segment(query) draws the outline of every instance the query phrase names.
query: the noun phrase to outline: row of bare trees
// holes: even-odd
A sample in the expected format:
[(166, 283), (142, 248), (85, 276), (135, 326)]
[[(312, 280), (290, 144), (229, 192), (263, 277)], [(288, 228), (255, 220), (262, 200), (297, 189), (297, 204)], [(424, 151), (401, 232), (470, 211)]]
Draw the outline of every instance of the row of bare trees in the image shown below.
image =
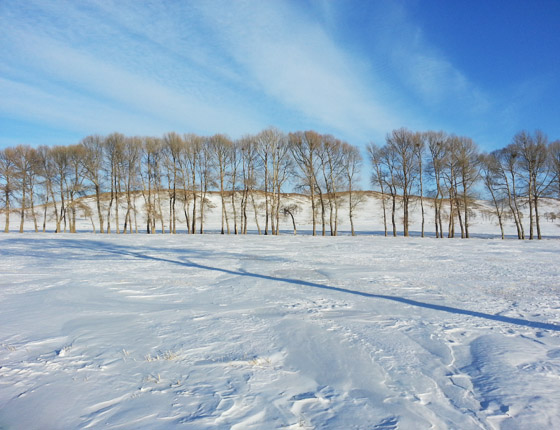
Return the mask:
[[(433, 206), (435, 234), (438, 238), (444, 237), (444, 218), (447, 222), (447, 237), (455, 237), (455, 227), (458, 222), (462, 238), (470, 238), (469, 223), (475, 199), (480, 194), (477, 185), (481, 183), (492, 201), (503, 239), (505, 216), (514, 220), (519, 240), (526, 238), (521, 207), (529, 207), (529, 239), (542, 238), (539, 211), (539, 204), (542, 197), (560, 197), (560, 140), (549, 144), (547, 137), (540, 131), (530, 133), (523, 131), (515, 135), (511, 144), (500, 150), (480, 154), (472, 139), (440, 132), (415, 132), (405, 129), (397, 129), (387, 136), (385, 145), (381, 147), (371, 143), (367, 149), (372, 168), (372, 184), (378, 188), (382, 195), (382, 206), (385, 235), (388, 234), (388, 211), (393, 235), (397, 236), (397, 211), (402, 208), (403, 235), (409, 236), (410, 210), (411, 199), (419, 200), (421, 216), (421, 236), (425, 235), (425, 196), (429, 196)], [(444, 216), (444, 201), (448, 213)]]
[[(358, 149), (329, 135), (321, 135), (312, 131), (285, 134), (274, 128), (268, 128), (259, 133), (233, 141), (223, 134), (206, 137), (189, 134), (168, 133), (161, 138), (145, 137), (129, 137), (116, 133), (106, 136), (88, 136), (76, 145), (32, 148), (22, 145), (0, 151), (0, 183), (6, 232), (10, 231), (10, 214), (17, 209), (20, 217), (19, 231), (23, 232), (25, 218), (33, 219), (35, 231), (46, 230), (47, 219), (53, 218), (56, 223), (56, 232), (75, 232), (78, 212), (90, 219), (94, 231), (105, 233), (130, 233), (139, 231), (138, 218), (145, 220), (145, 232), (152, 233), (159, 228), (162, 232), (177, 233), (177, 219), (183, 216), (189, 233), (204, 233), (205, 213), (213, 207), (208, 192), (219, 192), (221, 209), (221, 233), (246, 234), (251, 217), (260, 233), (279, 235), (280, 216), (290, 215), (296, 230), (294, 215), (298, 208), (281, 202), (287, 184), (310, 194), (313, 208), (313, 234), (316, 234), (316, 215), (319, 206), (323, 236), (328, 223), (331, 235), (336, 235), (343, 194), (348, 194), (348, 208), (350, 220), (359, 201), (354, 192), (358, 179), (361, 157)], [(92, 209), (81, 197), (93, 195), (96, 203)], [(144, 205), (137, 206), (137, 199), (140, 195)], [(141, 209), (144, 217), (137, 217)]]
[[(0, 203), (5, 216), (5, 232), (10, 230), (10, 214), (17, 211), (19, 218), (19, 231), (23, 232), (25, 219), (33, 219), (35, 231), (45, 231), (48, 217), (55, 221), (57, 232), (76, 231), (77, 213), (90, 219), (94, 231), (124, 233), (139, 232), (138, 218), (145, 220), (145, 231), (152, 233), (159, 229), (163, 232), (177, 233), (177, 219), (184, 218), (189, 233), (204, 233), (205, 214), (214, 205), (209, 198), (210, 191), (220, 193), (221, 233), (245, 234), (251, 221), (260, 234), (279, 234), (280, 216), (290, 217), (296, 232), (295, 213), (299, 208), (282, 201), (286, 188), (290, 187), (309, 196), (313, 234), (338, 235), (339, 213), (345, 210), (354, 236), (354, 213), (365, 195), (357, 192), (362, 159), (359, 149), (332, 136), (310, 131), (285, 134), (274, 128), (268, 128), (259, 133), (233, 141), (223, 134), (207, 137), (169, 133), (162, 137), (129, 137), (116, 133), (106, 136), (88, 136), (76, 145), (32, 148), (22, 145), (0, 151)], [(480, 153), (472, 139), (440, 132), (416, 132), (399, 128), (388, 135), (383, 146), (368, 144), (367, 150), (372, 170), (371, 182), (380, 194), (385, 235), (390, 231), (396, 237), (398, 224), (402, 223), (403, 234), (408, 237), (412, 207), (421, 213), (421, 236), (425, 235), (426, 223), (433, 222), (436, 237), (455, 237), (457, 224), (462, 238), (470, 237), (470, 222), (476, 200), (484, 190), (491, 203), (503, 238), (505, 219), (511, 219), (515, 224), (518, 238), (542, 238), (539, 206), (543, 197), (560, 197), (560, 140), (550, 143), (541, 131), (517, 133), (507, 147), (488, 153)], [(94, 208), (84, 202), (85, 195), (95, 196)], [(522, 216), (527, 207), (529, 212), (528, 233)], [(433, 220), (426, 220), (427, 204), (432, 206)]]

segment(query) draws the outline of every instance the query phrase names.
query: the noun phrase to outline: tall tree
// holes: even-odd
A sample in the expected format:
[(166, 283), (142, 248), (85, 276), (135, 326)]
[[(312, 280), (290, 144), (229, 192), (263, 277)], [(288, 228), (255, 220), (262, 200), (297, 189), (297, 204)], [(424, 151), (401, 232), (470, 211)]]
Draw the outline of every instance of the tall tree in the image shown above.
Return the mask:
[(414, 185), (418, 175), (418, 165), (416, 161), (416, 140), (413, 133), (406, 129), (402, 128), (392, 132), (386, 139), (387, 144), (394, 156), (395, 168), (396, 166), (395, 175), (398, 186), (401, 191), (403, 206), (403, 232), (404, 236), (409, 236), (410, 213), (409, 212), (410, 201)]
[(424, 188), (423, 175), (424, 177), (423, 160), (425, 151), (426, 143), (426, 138), (425, 134), (419, 132), (414, 134), (415, 146), (415, 155), (418, 165), (418, 181), (420, 197), (421, 215), (421, 237), (425, 237), (425, 221), (424, 198)]
[(516, 146), (511, 144), (506, 147), (496, 152), (496, 156), (500, 163), (500, 172), (502, 176), (503, 182), (506, 188), (509, 207), (516, 226), (518, 239), (524, 239), (525, 235), (522, 220), (523, 219), (519, 201), (518, 185), (520, 181), (519, 170), (519, 161), (518, 152)]
[(529, 238), (534, 239), (534, 228), (536, 225), (537, 235), (537, 239), (542, 239), (539, 214), (539, 205), (540, 199), (549, 189), (554, 179), (554, 174), (548, 159), (548, 140), (546, 135), (537, 129), (532, 135), (523, 130), (514, 136), (513, 144), (516, 148), (519, 155), (520, 160), (519, 164), (526, 187), (526, 195), (529, 205), (530, 221)]
[(221, 234), (230, 234), (230, 227), (226, 203), (226, 184), (228, 172), (228, 168), (230, 165), (230, 158), (232, 155), (232, 148), (233, 144), (231, 140), (225, 135), (218, 134), (211, 137), (209, 141), (213, 157), (216, 163), (217, 171), (217, 176), (220, 189), (221, 209)]
[(35, 231), (38, 231), (37, 219), (34, 209), (34, 189), (37, 175), (38, 165), (38, 156), (36, 150), (27, 145), (17, 145), (12, 152), (12, 158), (15, 170), (14, 170), (17, 187), (20, 193), (20, 223), (19, 232), (23, 234), (24, 228), (24, 223), (28, 206), (32, 212), (32, 217), (34, 221)]
[(257, 210), (254, 198), (254, 189), (257, 183), (255, 170), (256, 170), (258, 156), (257, 151), (257, 144), (254, 136), (244, 136), (239, 143), (242, 154), (242, 159), (241, 164), (244, 190), (243, 191), (241, 201), (241, 228), (242, 234), (247, 234), (248, 222), (247, 208), (250, 199), (253, 207), (255, 223), (260, 236), (261, 230), (258, 218)]
[(84, 180), (83, 161), (85, 150), (83, 146), (79, 145), (72, 145), (67, 147), (68, 159), (68, 175), (67, 173), (68, 182), (66, 187), (68, 206), (70, 213), (69, 221), (71, 233), (76, 233), (76, 223), (77, 209), (81, 206), (77, 199), (80, 195), (83, 195), (83, 184)]
[(461, 190), (462, 210), (463, 208), (464, 235), (462, 232), (462, 237), (469, 238), (469, 210), (472, 199), (471, 192), (479, 177), (478, 163), (479, 159), (477, 148), (474, 142), (469, 137), (460, 137), (452, 142), (457, 143), (452, 147), (451, 156), (456, 158), (456, 164), (458, 168), (458, 181), (460, 184)]
[(93, 184), (96, 200), (96, 206), (99, 224), (99, 229), (100, 233), (104, 233), (104, 221), (103, 210), (101, 201), (101, 197), (104, 178), (104, 172), (103, 168), (104, 164), (103, 147), (104, 138), (98, 135), (91, 135), (84, 138), (80, 143), (84, 149), (83, 159), (82, 160), (84, 173), (87, 179)]
[(165, 135), (163, 139), (165, 159), (164, 158), (164, 163), (167, 173), (167, 177), (169, 201), (169, 213), (170, 233), (175, 234), (176, 232), (176, 211), (177, 187), (179, 168), (179, 163), (181, 158), (181, 154), (185, 147), (183, 140), (177, 133), (172, 132)]
[[(313, 131), (290, 133), (288, 138), (291, 151), (296, 167), (296, 174), (299, 179), (299, 186), (305, 191), (310, 192), (310, 197), (312, 217), (312, 235), (316, 236), (316, 209), (315, 194), (318, 189), (320, 193), (317, 181), (317, 175), (319, 167), (319, 159), (318, 155), (321, 145), (321, 136), (317, 133)], [(323, 228), (323, 236), (324, 234), (324, 226)]]
[(343, 143), (342, 148), (342, 165), (343, 171), (346, 177), (346, 181), (348, 192), (348, 213), (351, 229), (352, 236), (356, 236), (354, 225), (354, 213), (357, 207), (362, 201), (359, 197), (355, 195), (356, 188), (356, 184), (359, 180), (359, 175), (362, 163), (362, 157), (358, 148), (355, 147), (346, 143)]
[(192, 197), (193, 204), (192, 211), (190, 233), (195, 234), (196, 232), (197, 208), (197, 191), (199, 164), (201, 158), (201, 154), (204, 144), (204, 139), (201, 137), (194, 134), (187, 134), (183, 136), (187, 147), (186, 149), (187, 153), (188, 169), (191, 175)]
[(211, 207), (211, 201), (207, 198), (210, 188), (215, 185), (214, 178), (215, 157), (209, 145), (207, 140), (204, 145), (201, 146), (198, 161), (198, 171), (199, 187), (201, 195), (200, 196), (200, 218), (199, 233), (203, 235), (204, 231), (205, 211)]
[(424, 133), (428, 148), (429, 154), (429, 161), (427, 169), (435, 186), (434, 205), (434, 219), (436, 238), (444, 238), (443, 234), (442, 211), (444, 195), (443, 180), (443, 175), (444, 161), (446, 157), (446, 151), (448, 146), (446, 143), (448, 136), (443, 132), (428, 131)]
[(127, 226), (130, 233), (132, 232), (132, 215), (134, 215), (134, 229), (135, 233), (138, 233), (136, 201), (133, 191), (137, 186), (139, 180), (139, 176), (141, 168), (140, 163), (142, 151), (142, 142), (140, 138), (136, 137), (124, 138), (123, 152), (125, 181), (125, 185), (127, 208), (125, 216), (123, 232), (127, 233)]
[(113, 202), (115, 202), (116, 228), (116, 232), (119, 233), (119, 196), (121, 176), (121, 171), (123, 159), (123, 149), (125, 137), (119, 133), (113, 133), (105, 138), (104, 143), (105, 166), (110, 182), (110, 197), (107, 209), (107, 234), (111, 233), (111, 222)]
[(384, 166), (383, 150), (372, 142), (370, 142), (367, 148), (369, 158), (373, 171), (371, 177), (371, 183), (374, 187), (378, 186), (381, 194), (381, 199), (383, 215), (384, 235), (388, 236), (386, 207), (385, 189), (386, 177), (386, 172), (383, 167)]
[(553, 172), (553, 182), (556, 188), (553, 194), (556, 198), (560, 199), (560, 140), (556, 140), (549, 145), (549, 159), (551, 171)]
[(490, 154), (480, 154), (480, 172), (483, 183), (490, 195), (492, 200), (499, 225), (502, 239), (506, 238), (505, 237), (503, 222), (504, 204), (504, 188), (502, 180), (501, 167), (495, 152)]
[(229, 173), (228, 178), (231, 190), (231, 202), (233, 221), (233, 226), (234, 234), (239, 234), (238, 222), (237, 215), (237, 187), (239, 179), (239, 170), (240, 162), (242, 158), (240, 141), (236, 141), (232, 143), (230, 156), (228, 157), (230, 164), (229, 169)]
[(64, 231), (66, 231), (67, 225), (67, 214), (66, 199), (67, 179), (69, 168), (68, 151), (67, 147), (61, 146), (55, 146), (50, 150), (51, 160), (53, 165), (54, 181), (58, 186), (58, 192), (60, 196), (60, 210), (56, 217), (56, 232), (58, 233), (62, 232), (62, 222), (64, 222)]
[(4, 232), (7, 233), (9, 232), (11, 205), (11, 201), (15, 191), (15, 185), (16, 167), (14, 161), (15, 156), (13, 148), (7, 148), (0, 150), (0, 184), (4, 206), (5, 223)]
[(279, 211), (280, 205), (280, 190), (287, 177), (288, 158), (289, 150), (284, 134), (276, 128), (269, 127), (255, 136), (256, 145), (259, 163), (262, 169), (263, 175), (262, 181), (265, 200), (265, 235), (268, 234), (270, 224), (272, 234), (278, 234)]

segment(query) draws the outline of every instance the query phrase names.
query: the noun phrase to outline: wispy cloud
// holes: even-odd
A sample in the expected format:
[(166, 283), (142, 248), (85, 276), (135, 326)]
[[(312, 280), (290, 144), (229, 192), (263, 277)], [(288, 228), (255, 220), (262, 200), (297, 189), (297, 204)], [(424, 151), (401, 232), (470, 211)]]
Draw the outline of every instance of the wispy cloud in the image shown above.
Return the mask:
[[(0, 110), (5, 115), (41, 122), (53, 126), (104, 133), (117, 130), (130, 134), (159, 134), (171, 130), (204, 133), (227, 132), (235, 137), (273, 124), (285, 129), (315, 128), (322, 132), (331, 132), (359, 144), (372, 138), (380, 139), (393, 128), (439, 123), (426, 117), (425, 106), (437, 110), (453, 99), (460, 101), (463, 112), (486, 109), (486, 96), (459, 70), (425, 41), (420, 31), (398, 6), (383, 6), (392, 23), (380, 29), (369, 57), (358, 49), (349, 49), (334, 35), (345, 30), (337, 27), (337, 17), (341, 12), (334, 3), (314, 3), (303, 8), (299, 2), (217, 1), (167, 3), (155, 1), (68, 1), (48, 2), (29, 0), (22, 7), (16, 0), (7, 0), (0, 8), (0, 84)], [(392, 24), (402, 29), (398, 37), (391, 33)]]

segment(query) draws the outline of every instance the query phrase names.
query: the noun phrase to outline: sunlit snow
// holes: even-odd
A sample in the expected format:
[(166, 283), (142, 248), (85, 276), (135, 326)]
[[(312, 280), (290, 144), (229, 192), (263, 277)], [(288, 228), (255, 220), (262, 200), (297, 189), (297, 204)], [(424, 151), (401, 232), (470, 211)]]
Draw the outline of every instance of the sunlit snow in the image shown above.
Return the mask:
[[(560, 428), (560, 240), (528, 241), (489, 239), (386, 238), (380, 235), (318, 237), (289, 235), (287, 231), (279, 236), (167, 235), (13, 233), (0, 235), (0, 429), (67, 429), (90, 428), (162, 429), (544, 429)], [(496, 226), (480, 223), (472, 226), (480, 232)], [(545, 234), (553, 237), (557, 225), (549, 223)]]

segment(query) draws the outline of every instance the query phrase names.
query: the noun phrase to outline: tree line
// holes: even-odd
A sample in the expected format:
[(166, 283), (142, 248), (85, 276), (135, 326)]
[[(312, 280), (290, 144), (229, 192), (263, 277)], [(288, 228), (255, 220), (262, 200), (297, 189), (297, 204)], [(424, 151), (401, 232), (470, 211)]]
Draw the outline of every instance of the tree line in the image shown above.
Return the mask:
[[(56, 222), (55, 232), (75, 232), (78, 212), (91, 220), (93, 232), (110, 233), (155, 232), (158, 227), (162, 232), (177, 233), (177, 219), (184, 218), (188, 234), (204, 233), (205, 213), (213, 208), (209, 192), (219, 193), (222, 234), (246, 234), (249, 218), (254, 221), (259, 234), (279, 234), (280, 216), (290, 217), (296, 232), (295, 214), (299, 208), (283, 198), (288, 187), (308, 196), (311, 208), (312, 234), (338, 235), (339, 212), (345, 211), (354, 236), (354, 213), (363, 200), (363, 193), (358, 192), (363, 161), (359, 148), (332, 136), (310, 131), (284, 133), (274, 128), (267, 128), (259, 133), (233, 140), (222, 134), (206, 137), (190, 134), (167, 133), (162, 137), (129, 137), (118, 133), (87, 136), (76, 145), (33, 148), (24, 144), (0, 150), (0, 201), (5, 218), (5, 233), (10, 230), (10, 213), (19, 214), (19, 231), (23, 232), (25, 219), (32, 219), (35, 231), (45, 231), (48, 217)], [(370, 142), (367, 148), (372, 184), (380, 194), (385, 235), (397, 235), (397, 224), (402, 223), (402, 233), (408, 237), (412, 203), (420, 205), (422, 237), (427, 222), (433, 223), (436, 237), (454, 237), (457, 223), (462, 238), (468, 238), (474, 201), (483, 189), (491, 202), (503, 237), (505, 218), (514, 220), (519, 239), (541, 237), (539, 206), (542, 197), (560, 197), (560, 140), (550, 143), (542, 132), (519, 132), (507, 147), (488, 153), (480, 153), (472, 139), (441, 132), (415, 132), (402, 128), (389, 133), (382, 147)], [(522, 209), (529, 206), (529, 232), (524, 229)], [(92, 209), (81, 198), (87, 195), (95, 196), (95, 205)], [(426, 221), (426, 205), (432, 205), (434, 218)], [(144, 226), (139, 227), (137, 214), (143, 210)], [(140, 195), (144, 204), (140, 210), (135, 204)]]

